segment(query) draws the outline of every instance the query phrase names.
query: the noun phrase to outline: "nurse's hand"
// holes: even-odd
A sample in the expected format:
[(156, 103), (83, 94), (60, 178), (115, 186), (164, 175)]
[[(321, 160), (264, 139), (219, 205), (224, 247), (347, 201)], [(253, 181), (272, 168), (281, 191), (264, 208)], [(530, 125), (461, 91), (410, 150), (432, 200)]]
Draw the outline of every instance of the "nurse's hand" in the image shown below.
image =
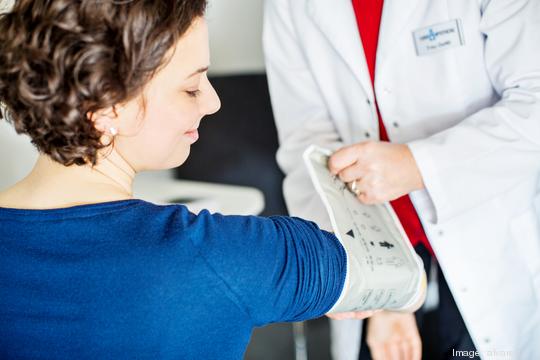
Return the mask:
[(362, 320), (372, 316), (376, 313), (380, 312), (382, 310), (369, 310), (371, 311), (366, 311), (358, 312), (360, 311), (352, 312), (344, 312), (340, 313), (326, 314), (326, 316), (332, 319), (337, 320), (342, 320), (353, 319)]
[(414, 314), (408, 313), (396, 313), (383, 311), (371, 317), (368, 322), (367, 326), (366, 341), (368, 345), (373, 359), (378, 360), (420, 360), (422, 353), (422, 344)]
[(348, 184), (352, 191), (356, 193), (359, 200), (366, 204), (377, 204), (396, 199), (413, 191), (424, 188), (423, 181), (415, 160), (407, 145), (384, 142), (377, 142), (369, 141), (341, 148), (330, 157), (328, 165), (330, 170), (334, 175), (338, 175), (341, 180)]

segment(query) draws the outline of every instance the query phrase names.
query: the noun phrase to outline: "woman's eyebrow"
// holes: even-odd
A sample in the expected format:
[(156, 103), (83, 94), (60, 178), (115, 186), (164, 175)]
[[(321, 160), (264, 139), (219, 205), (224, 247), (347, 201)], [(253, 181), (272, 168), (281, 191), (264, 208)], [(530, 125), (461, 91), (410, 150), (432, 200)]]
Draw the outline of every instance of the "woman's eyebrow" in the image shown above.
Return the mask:
[(197, 70), (193, 73), (187, 77), (188, 79), (198, 74), (203, 73), (207, 71), (208, 71), (209, 67), (207, 66), (202, 68), (201, 68)]

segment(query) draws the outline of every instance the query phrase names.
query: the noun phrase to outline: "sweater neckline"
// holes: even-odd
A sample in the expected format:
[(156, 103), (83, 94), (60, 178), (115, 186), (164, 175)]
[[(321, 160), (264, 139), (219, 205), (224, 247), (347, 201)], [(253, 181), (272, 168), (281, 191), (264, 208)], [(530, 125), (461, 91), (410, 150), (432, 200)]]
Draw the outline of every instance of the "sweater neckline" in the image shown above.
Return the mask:
[(45, 218), (52, 217), (54, 218), (59, 216), (63, 218), (70, 217), (75, 217), (86, 216), (105, 213), (106, 212), (116, 211), (146, 203), (144, 200), (138, 199), (127, 199), (125, 200), (119, 200), (95, 203), (84, 204), (65, 207), (60, 208), (40, 209), (12, 208), (0, 207), (0, 218), (9, 218), (20, 217), (27, 218)]

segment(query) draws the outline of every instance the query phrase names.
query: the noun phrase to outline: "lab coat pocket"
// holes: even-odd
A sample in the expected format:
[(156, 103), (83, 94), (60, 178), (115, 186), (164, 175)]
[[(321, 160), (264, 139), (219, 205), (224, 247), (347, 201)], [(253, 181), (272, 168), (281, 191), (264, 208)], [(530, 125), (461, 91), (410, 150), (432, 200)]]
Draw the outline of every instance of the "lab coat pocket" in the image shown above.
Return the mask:
[(535, 288), (539, 291), (537, 287), (540, 283), (540, 236), (538, 215), (534, 208), (530, 208), (530, 209), (512, 219), (510, 223), (510, 229), (513, 242), (532, 275), (532, 280), (535, 284)]

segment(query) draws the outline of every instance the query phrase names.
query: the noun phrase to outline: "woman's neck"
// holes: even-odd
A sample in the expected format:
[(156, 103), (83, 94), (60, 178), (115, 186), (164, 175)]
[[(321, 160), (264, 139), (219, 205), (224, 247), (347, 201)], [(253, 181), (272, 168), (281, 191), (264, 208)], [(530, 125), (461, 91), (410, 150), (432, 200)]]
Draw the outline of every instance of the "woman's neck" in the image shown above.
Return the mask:
[(40, 155), (33, 169), (28, 176), (11, 188), (0, 194), (0, 206), (5, 207), (45, 209), (65, 207), (86, 204), (129, 199), (133, 196), (132, 186), (136, 172), (118, 152), (109, 149), (106, 154), (100, 156), (97, 164), (93, 167), (89, 165), (73, 165), (67, 167), (54, 161), (46, 155)]

